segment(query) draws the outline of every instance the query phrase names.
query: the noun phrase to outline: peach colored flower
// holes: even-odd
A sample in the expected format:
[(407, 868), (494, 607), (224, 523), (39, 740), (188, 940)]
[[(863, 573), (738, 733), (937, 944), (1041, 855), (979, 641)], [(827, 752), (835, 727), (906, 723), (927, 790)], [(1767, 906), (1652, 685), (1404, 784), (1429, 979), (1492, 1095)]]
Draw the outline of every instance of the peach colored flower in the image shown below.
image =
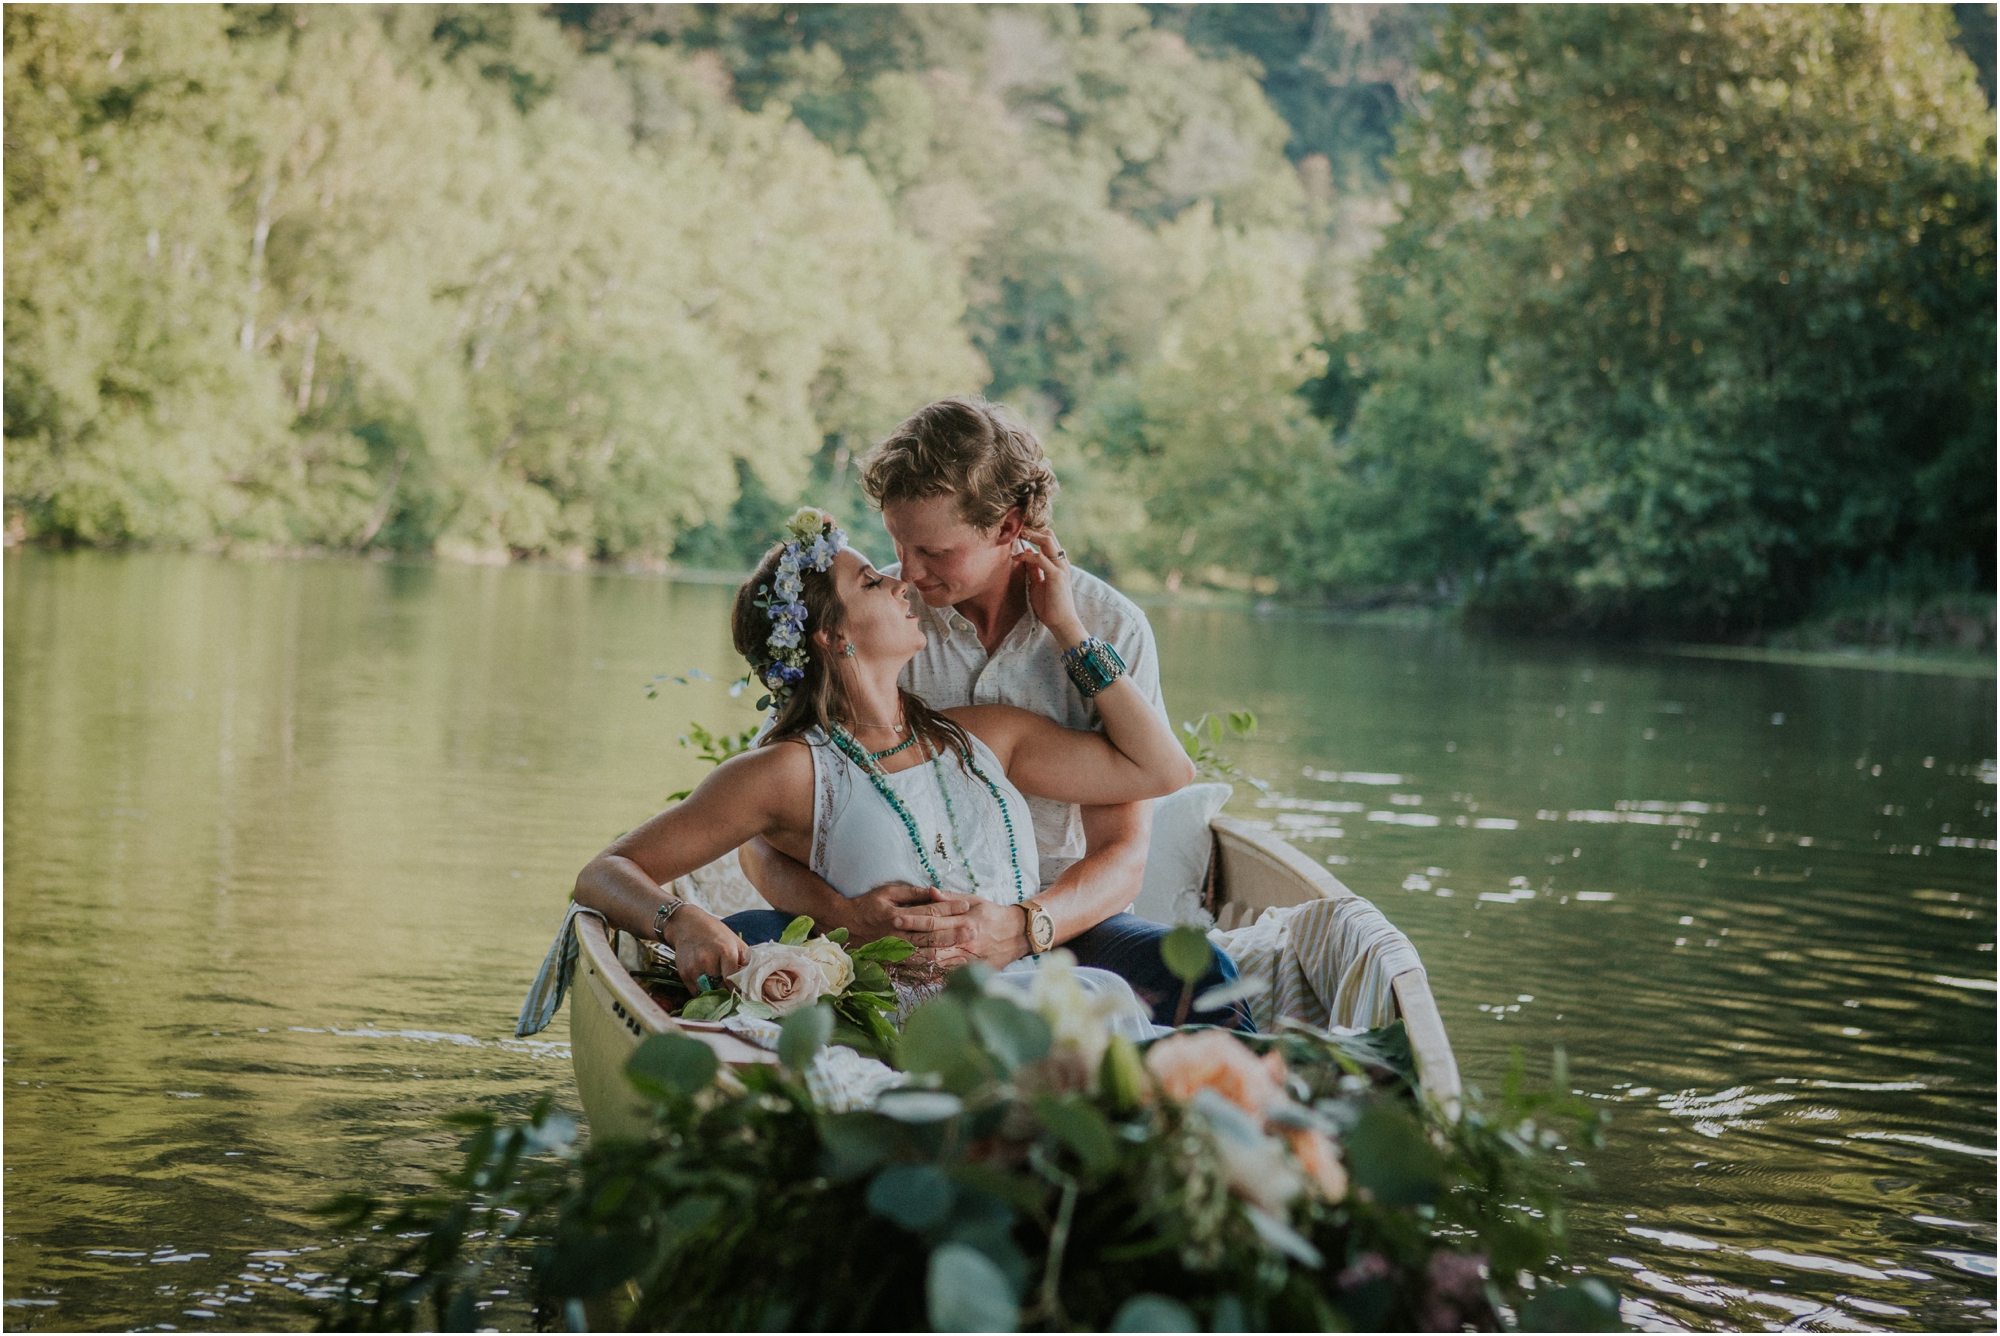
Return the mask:
[(1332, 1141), (1321, 1132), (1307, 1128), (1287, 1128), (1285, 1134), (1293, 1153), (1309, 1179), (1328, 1203), (1337, 1203), (1344, 1199), (1348, 1186), (1347, 1175)]
[(750, 948), (748, 965), (728, 979), (741, 995), (769, 1006), (775, 1016), (783, 1016), (813, 1003), (821, 995), (831, 991), (830, 983), (820, 963), (801, 947), (765, 942)]
[[(1188, 1103), (1200, 1089), (1211, 1089), (1237, 1107), (1261, 1120), (1270, 1104), (1283, 1098), (1281, 1081), (1266, 1062), (1225, 1031), (1203, 1030), (1170, 1035), (1151, 1045), (1145, 1062), (1165, 1094), (1180, 1103)], [(1276, 1067), (1281, 1074), (1284, 1069), (1281, 1060)]]

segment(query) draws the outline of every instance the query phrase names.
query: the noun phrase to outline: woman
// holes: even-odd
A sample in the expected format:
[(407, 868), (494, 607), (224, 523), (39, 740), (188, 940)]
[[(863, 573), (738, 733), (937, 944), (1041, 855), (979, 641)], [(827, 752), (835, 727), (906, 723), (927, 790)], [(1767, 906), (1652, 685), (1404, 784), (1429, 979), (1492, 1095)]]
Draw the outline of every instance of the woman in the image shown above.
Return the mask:
[(1067, 565), (1052, 542), (1024, 542), (1014, 561), (1026, 570), (1033, 614), (1052, 632), (1072, 678), (1097, 704), (1105, 733), (1065, 729), (1035, 713), (997, 704), (935, 711), (896, 684), (903, 667), (926, 642), (903, 582), (877, 572), (821, 511), (803, 510), (792, 518), (789, 539), (770, 551), (737, 594), (734, 643), (769, 690), (775, 718), (756, 746), (722, 764), (685, 800), (617, 840), (579, 873), (574, 900), (627, 932), (671, 946), (683, 979), (698, 992), (744, 966), (748, 949), (724, 921), (661, 890), (661, 886), (760, 835), (852, 898), (890, 881), (940, 887), (1021, 906), (1026, 955), (1045, 944), (1054, 928), (1033, 900), (1039, 888), (1037, 858), (1023, 792), (1065, 802), (1116, 803), (1165, 796), (1190, 781), (1193, 767), (1167, 725), (1126, 678), (1115, 653), (1085, 633), (1071, 603)]

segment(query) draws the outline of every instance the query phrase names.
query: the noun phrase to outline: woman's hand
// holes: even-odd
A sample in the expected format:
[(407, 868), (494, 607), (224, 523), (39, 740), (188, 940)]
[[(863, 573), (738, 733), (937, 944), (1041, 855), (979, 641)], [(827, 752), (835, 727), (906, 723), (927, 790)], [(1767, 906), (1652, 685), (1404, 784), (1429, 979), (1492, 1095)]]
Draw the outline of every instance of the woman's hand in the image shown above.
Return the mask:
[(1027, 571), (1027, 591), (1031, 607), (1036, 617), (1055, 637), (1063, 649), (1073, 648), (1088, 636), (1074, 609), (1066, 553), (1052, 530), (1023, 528), (1014, 558), (1015, 568)]
[(708, 987), (721, 987), (727, 976), (743, 969), (749, 963), (748, 949), (742, 939), (719, 919), (698, 905), (688, 902), (671, 916), (663, 930), (666, 943), (673, 949), (678, 972), (691, 993), (703, 992), (704, 975)]

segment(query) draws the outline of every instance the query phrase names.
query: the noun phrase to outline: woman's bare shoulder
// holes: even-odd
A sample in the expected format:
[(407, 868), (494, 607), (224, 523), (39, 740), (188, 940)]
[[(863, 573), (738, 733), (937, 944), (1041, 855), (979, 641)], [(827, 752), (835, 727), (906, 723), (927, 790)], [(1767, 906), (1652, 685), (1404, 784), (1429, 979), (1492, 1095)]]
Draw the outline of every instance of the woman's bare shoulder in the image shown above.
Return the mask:
[(813, 770), (810, 745), (800, 739), (787, 738), (751, 747), (717, 766), (716, 775), (728, 774), (732, 780), (784, 785), (811, 783)]

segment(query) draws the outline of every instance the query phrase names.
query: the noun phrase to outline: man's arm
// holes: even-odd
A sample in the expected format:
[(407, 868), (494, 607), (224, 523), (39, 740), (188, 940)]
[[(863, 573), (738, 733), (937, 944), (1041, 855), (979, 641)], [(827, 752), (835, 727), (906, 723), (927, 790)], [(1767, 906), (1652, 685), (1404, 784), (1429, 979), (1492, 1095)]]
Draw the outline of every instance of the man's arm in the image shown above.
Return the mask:
[(774, 908), (794, 916), (809, 915), (821, 934), (845, 926), (856, 946), (889, 935), (908, 936), (918, 946), (944, 945), (957, 937), (950, 928), (966, 910), (960, 905), (931, 905), (928, 910), (932, 941), (896, 930), (897, 911), (906, 906), (931, 901), (930, 888), (891, 883), (854, 898), (845, 897), (822, 878), (760, 837), (745, 844), (738, 850), (739, 862), (747, 878)]
[[(1152, 810), (1150, 801), (1080, 809), (1089, 851), (1036, 897), (1054, 921), (1058, 946), (1128, 908), (1139, 894), (1149, 850)], [(891, 927), (897, 934), (921, 945), (940, 948), (940, 963), (953, 964), (977, 958), (998, 969), (1028, 954), (1027, 915), (1015, 906), (950, 892), (925, 890), (919, 894), (935, 903), (918, 904), (894, 916)]]
[(1087, 845), (1086, 855), (1068, 868), (1039, 899), (1055, 920), (1057, 944), (1097, 926), (1108, 918), (1129, 908), (1139, 895), (1149, 851), (1153, 802), (1142, 801), (1118, 805), (1081, 807), (1080, 814)]

